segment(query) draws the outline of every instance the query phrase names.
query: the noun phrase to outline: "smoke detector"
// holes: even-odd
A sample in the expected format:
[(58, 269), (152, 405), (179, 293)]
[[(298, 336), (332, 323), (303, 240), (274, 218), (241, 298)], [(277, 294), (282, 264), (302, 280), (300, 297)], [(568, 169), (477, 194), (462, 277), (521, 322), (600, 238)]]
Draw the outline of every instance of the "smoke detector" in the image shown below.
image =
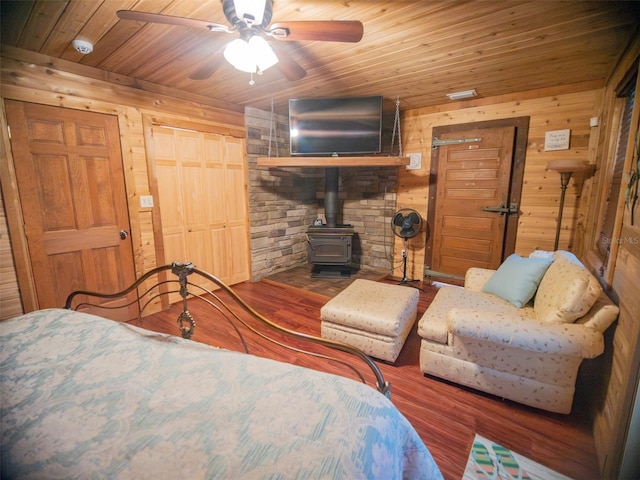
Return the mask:
[(91, 53), (93, 50), (93, 44), (87, 41), (78, 39), (74, 39), (72, 43), (75, 50), (84, 55)]

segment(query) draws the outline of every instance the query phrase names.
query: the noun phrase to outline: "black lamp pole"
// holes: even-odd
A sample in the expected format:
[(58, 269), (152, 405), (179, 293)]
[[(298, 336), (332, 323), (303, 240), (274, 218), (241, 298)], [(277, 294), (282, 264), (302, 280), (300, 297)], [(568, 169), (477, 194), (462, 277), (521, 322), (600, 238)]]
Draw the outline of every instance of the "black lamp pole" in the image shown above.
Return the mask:
[(561, 193), (559, 205), (559, 209), (557, 219), (556, 233), (554, 245), (554, 251), (558, 249), (565, 197), (567, 188), (572, 175), (577, 172), (583, 172), (589, 170), (590, 166), (585, 161), (574, 159), (559, 159), (559, 160), (548, 161), (547, 169), (558, 172), (560, 174), (561, 184)]
[(558, 248), (561, 225), (563, 213), (564, 202), (567, 188), (568, 184), (573, 172), (571, 171), (560, 171), (561, 183), (561, 193), (559, 207), (555, 240), (554, 245), (554, 252)]

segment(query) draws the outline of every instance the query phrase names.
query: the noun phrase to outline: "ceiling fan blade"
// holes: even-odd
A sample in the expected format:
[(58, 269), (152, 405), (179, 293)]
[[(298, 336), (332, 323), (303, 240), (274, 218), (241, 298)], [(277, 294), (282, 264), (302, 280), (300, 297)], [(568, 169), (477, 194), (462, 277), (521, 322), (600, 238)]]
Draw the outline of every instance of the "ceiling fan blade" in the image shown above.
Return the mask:
[(268, 30), (268, 34), (279, 40), (292, 41), (306, 40), (317, 41), (350, 42), (354, 43), (360, 41), (363, 35), (363, 24), (359, 21), (290, 21), (288, 22), (281, 22), (272, 24)]
[(287, 53), (278, 48), (273, 45), (271, 45), (278, 59), (277, 68), (283, 75), (286, 78), (290, 81), (294, 81), (299, 80), (306, 76), (306, 71)]
[(117, 10), (117, 15), (120, 19), (151, 23), (157, 23), (182, 26), (197, 28), (204, 28), (216, 32), (226, 32), (228, 33), (233, 31), (226, 26), (197, 19), (152, 13), (129, 10)]
[(219, 48), (195, 70), (191, 74), (189, 78), (193, 80), (203, 80), (207, 79), (213, 75), (224, 63), (224, 49), (226, 45), (223, 45)]

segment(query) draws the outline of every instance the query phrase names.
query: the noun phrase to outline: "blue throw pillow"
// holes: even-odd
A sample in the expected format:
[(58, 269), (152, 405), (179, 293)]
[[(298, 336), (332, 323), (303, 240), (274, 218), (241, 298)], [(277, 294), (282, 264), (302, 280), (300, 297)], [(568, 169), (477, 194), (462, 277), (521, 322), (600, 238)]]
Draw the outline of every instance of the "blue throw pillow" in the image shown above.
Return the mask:
[(483, 292), (495, 295), (509, 302), (518, 308), (521, 308), (528, 303), (535, 294), (539, 284), (546, 271), (553, 261), (553, 258), (528, 258), (522, 257), (516, 254), (513, 254), (508, 257), (490, 278), (482, 288)]

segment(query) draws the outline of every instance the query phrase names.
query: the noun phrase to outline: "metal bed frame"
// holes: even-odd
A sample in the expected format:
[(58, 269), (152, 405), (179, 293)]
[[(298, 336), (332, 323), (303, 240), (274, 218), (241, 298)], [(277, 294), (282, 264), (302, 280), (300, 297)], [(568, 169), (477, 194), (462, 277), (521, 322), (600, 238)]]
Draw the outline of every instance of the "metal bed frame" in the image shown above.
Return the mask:
[[(196, 268), (191, 262), (173, 262), (172, 264), (154, 268), (142, 276), (126, 289), (116, 293), (108, 294), (80, 290), (72, 292), (67, 298), (64, 309), (78, 310), (89, 307), (108, 309), (119, 309), (128, 307), (135, 303), (139, 304), (139, 313), (137, 319), (138, 326), (147, 307), (164, 294), (180, 293), (182, 309), (177, 318), (178, 328), (183, 338), (191, 339), (195, 331), (196, 322), (189, 310), (187, 300), (196, 297), (206, 302), (223, 318), (230, 323), (242, 344), (245, 353), (250, 354), (248, 345), (238, 324), (242, 325), (261, 338), (294, 352), (328, 360), (345, 366), (359, 378), (361, 382), (366, 383), (365, 377), (352, 363), (329, 354), (312, 351), (284, 343), (270, 335), (276, 331), (284, 337), (297, 340), (304, 344), (322, 345), (331, 351), (336, 350), (346, 353), (349, 357), (363, 362), (373, 374), (376, 380), (376, 389), (387, 397), (391, 395), (390, 385), (384, 378), (377, 364), (362, 351), (349, 345), (302, 333), (280, 326), (257, 312), (227, 285), (214, 275)], [(93, 303), (81, 296), (105, 299), (114, 299), (123, 298), (133, 292), (137, 295), (127, 304), (114, 307), (109, 307)], [(263, 327), (265, 331), (260, 330), (243, 318), (220, 297), (222, 291), (242, 310), (248, 314), (253, 323)], [(214, 283), (219, 288), (213, 291), (189, 281), (191, 275), (200, 276)], [(146, 288), (142, 285), (151, 277), (169, 271), (178, 278), (160, 279), (150, 287)]]

